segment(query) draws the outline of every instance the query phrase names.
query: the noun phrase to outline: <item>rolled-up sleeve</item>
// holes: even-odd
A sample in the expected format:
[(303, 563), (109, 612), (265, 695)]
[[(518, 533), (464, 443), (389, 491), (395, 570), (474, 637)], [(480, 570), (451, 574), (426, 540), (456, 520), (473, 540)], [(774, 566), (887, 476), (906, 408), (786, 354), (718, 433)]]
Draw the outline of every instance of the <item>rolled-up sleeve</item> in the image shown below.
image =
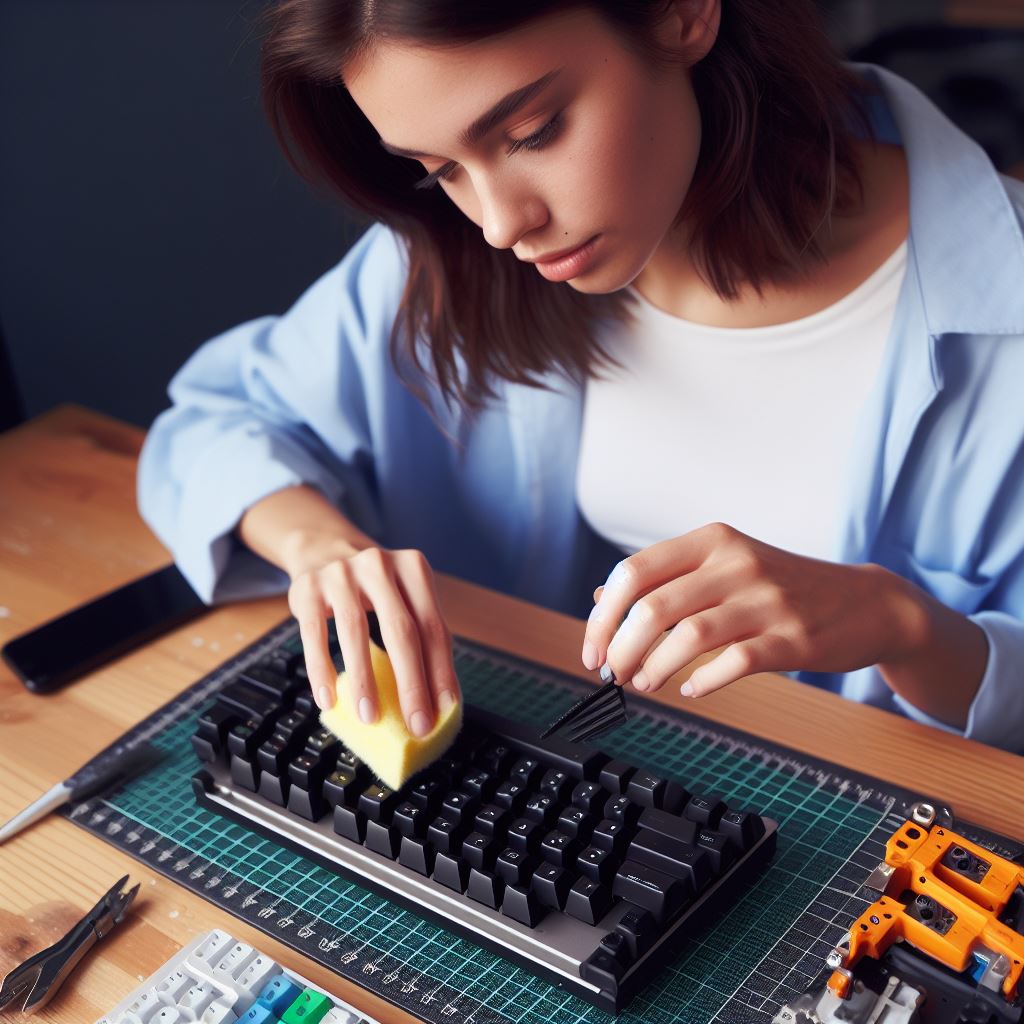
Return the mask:
[(173, 406), (158, 417), (147, 436), (140, 458), (137, 486), (139, 512), (171, 551), (179, 568), (199, 595), (209, 603), (279, 592), (288, 586), (285, 574), (245, 548), (233, 533), (244, 512), (267, 495), (299, 483), (314, 487), (371, 536), (380, 526), (373, 485), (373, 448), (367, 406), (387, 344), (405, 274), (405, 257), (395, 236), (376, 225), (355, 244), (342, 262), (313, 285), (285, 315), (246, 322), (205, 343), (176, 374), (168, 388)]

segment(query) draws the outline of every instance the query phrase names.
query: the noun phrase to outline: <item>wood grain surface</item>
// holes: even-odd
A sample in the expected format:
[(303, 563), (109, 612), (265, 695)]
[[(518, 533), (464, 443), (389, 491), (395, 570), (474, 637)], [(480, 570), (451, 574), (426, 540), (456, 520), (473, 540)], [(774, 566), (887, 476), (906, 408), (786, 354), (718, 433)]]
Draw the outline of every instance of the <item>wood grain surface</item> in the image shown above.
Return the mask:
[[(0, 643), (91, 598), (169, 562), (169, 555), (139, 518), (135, 505), (135, 471), (142, 433), (132, 427), (75, 406), (65, 406), (0, 436)], [(213, 906), (61, 818), (51, 816), (0, 847), (0, 974), (62, 936), (115, 880), (126, 873), (142, 883), (141, 894), (127, 920), (82, 963), (51, 1005), (35, 1016), (38, 1021), (78, 1024), (96, 1019), (196, 935), (217, 926), (233, 933), (387, 1024), (412, 1018)], [(221, 607), (54, 695), (29, 694), (6, 667), (0, 666), (0, 821), (8, 819), (130, 727), (287, 616), (284, 597)], [(744, 680), (698, 702), (687, 702), (687, 710), (831, 761), (946, 798), (959, 815), (1024, 840), (1024, 760), (776, 676), (764, 675)], [(584, 623), (448, 577), (439, 578), (439, 588), (449, 624), (456, 633), (590, 679), (579, 661)], [(677, 686), (669, 686), (646, 700), (681, 704)]]

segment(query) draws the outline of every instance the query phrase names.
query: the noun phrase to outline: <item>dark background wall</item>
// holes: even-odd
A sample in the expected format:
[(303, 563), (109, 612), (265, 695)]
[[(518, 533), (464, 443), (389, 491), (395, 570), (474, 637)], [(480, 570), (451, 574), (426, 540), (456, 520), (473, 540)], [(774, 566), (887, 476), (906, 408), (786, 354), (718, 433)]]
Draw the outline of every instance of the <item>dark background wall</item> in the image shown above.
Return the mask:
[[(286, 165), (264, 120), (258, 99), (258, 22), (264, 0), (0, 0), (0, 317), (10, 365), (6, 374), (0, 341), (0, 428), (37, 413), (70, 400), (146, 426), (167, 402), (165, 388), (171, 374), (203, 340), (245, 319), (285, 310), (307, 285), (340, 259), (358, 233), (337, 205), (314, 196)], [(867, 56), (883, 60), (936, 95), (954, 116), (985, 143), (1003, 167), (1024, 159), (1024, 101), (1024, 80), (1006, 110), (998, 110), (976, 69), (1024, 78), (1024, 48), (1013, 40), (994, 57), (990, 43), (946, 47), (899, 36), (905, 24), (940, 23), (948, 7), (943, 0), (824, 0), (835, 42), (848, 54), (868, 43)], [(878, 39), (896, 42), (879, 50)]]

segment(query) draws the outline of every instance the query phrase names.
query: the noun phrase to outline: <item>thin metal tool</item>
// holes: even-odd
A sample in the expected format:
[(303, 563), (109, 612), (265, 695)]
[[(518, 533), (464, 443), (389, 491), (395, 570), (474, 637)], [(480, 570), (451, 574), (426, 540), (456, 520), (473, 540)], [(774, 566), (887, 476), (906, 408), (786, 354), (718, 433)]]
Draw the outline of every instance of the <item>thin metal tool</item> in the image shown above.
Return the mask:
[(126, 875), (117, 882), (78, 923), (58, 942), (31, 957), (8, 974), (0, 987), (0, 1011), (25, 996), (22, 1008), (25, 1013), (32, 1013), (46, 1005), (87, 952), (121, 921), (140, 888), (139, 883), (127, 892), (123, 891), (130, 877)]
[(119, 743), (104, 751), (68, 779), (54, 786), (26, 808), (0, 827), (0, 844), (26, 827), (68, 802), (79, 802), (130, 778), (154, 765), (162, 756), (159, 750), (145, 741), (129, 743)]
[(604, 685), (575, 704), (565, 712), (540, 735), (542, 739), (557, 733), (560, 737), (572, 742), (583, 743), (625, 722), (629, 716), (625, 700), (624, 688), (616, 683), (614, 674), (606, 662), (600, 673)]

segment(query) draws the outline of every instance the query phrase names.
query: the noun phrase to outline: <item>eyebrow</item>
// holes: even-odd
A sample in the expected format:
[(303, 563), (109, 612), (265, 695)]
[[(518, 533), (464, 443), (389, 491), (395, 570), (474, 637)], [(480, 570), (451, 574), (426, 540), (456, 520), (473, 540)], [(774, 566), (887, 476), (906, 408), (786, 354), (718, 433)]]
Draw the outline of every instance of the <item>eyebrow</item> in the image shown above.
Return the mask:
[[(516, 112), (542, 91), (556, 78), (561, 74), (562, 68), (556, 68), (540, 78), (506, 95), (472, 123), (459, 137), (460, 144), (470, 147), (491, 132), (495, 126)], [(394, 155), (416, 159), (425, 157), (434, 158), (429, 154), (394, 146), (381, 139), (379, 140), (385, 150)]]

